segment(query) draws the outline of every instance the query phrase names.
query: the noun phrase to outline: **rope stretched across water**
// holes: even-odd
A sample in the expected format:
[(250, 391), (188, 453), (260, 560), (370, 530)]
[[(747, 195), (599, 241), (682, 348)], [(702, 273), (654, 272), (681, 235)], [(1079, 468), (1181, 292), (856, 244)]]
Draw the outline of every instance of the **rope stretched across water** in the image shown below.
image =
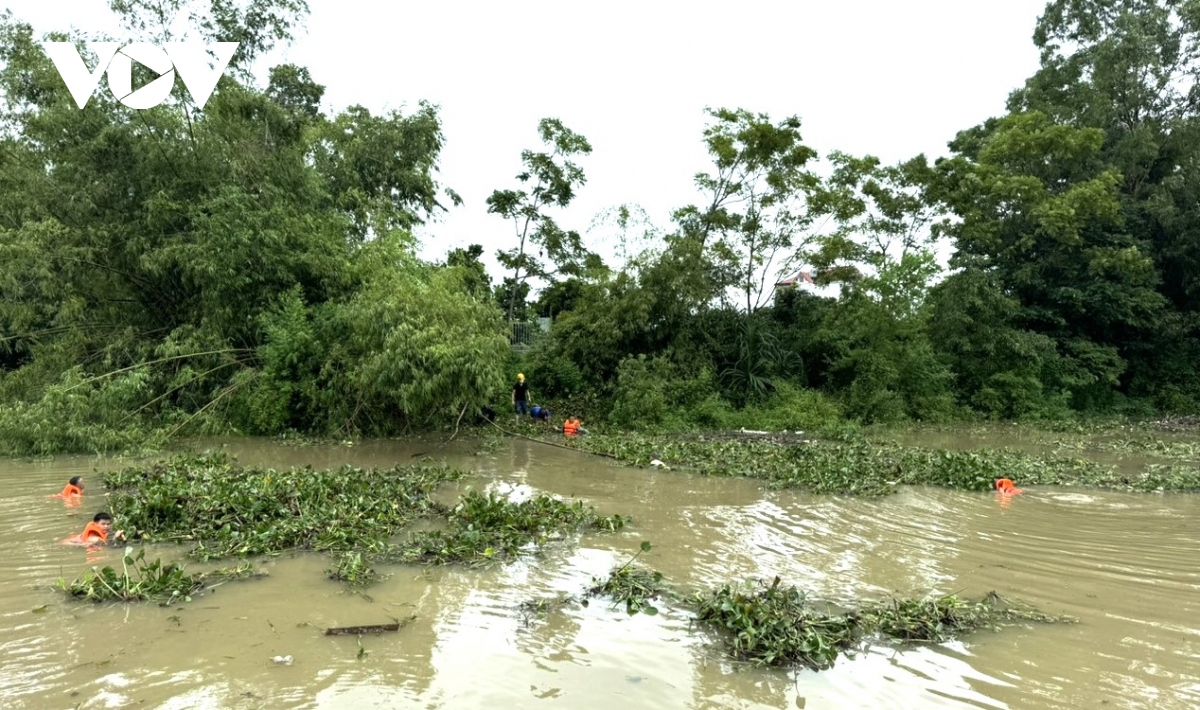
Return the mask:
[(526, 439), (530, 441), (568, 450), (590, 454), (618, 460), (618, 457), (612, 454), (597, 452), (548, 441), (525, 435), (518, 432), (511, 432), (502, 427), (494, 421), (489, 421), (492, 425), (506, 435), (518, 437)]
[[(618, 457), (612, 454), (592, 451), (585, 449), (565, 445), (540, 439), (516, 432), (509, 431), (492, 420), (488, 423), (506, 435), (525, 439), (533, 442), (577, 452), (608, 458), (619, 461)], [(449, 444), (457, 436), (458, 430), (457, 424), (454, 434), (448, 439), (429, 451), (412, 455), (414, 459), (425, 458)]]

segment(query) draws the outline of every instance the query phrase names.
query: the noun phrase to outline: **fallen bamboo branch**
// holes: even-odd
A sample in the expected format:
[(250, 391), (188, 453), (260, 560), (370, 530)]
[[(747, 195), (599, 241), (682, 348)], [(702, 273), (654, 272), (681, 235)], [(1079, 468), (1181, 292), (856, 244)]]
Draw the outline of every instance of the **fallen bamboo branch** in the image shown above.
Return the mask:
[(359, 635), (369, 633), (381, 633), (391, 631), (398, 631), (402, 626), (398, 623), (382, 624), (360, 626), (340, 627), (335, 627), (327, 628), (325, 632), (325, 636), (344, 635)]
[(415, 618), (415, 615), (403, 621), (397, 620), (392, 623), (357, 626), (337, 627), (333, 627), (327, 628), (324, 635), (329, 636), (350, 635), (377, 634), (397, 631), (404, 627), (407, 623)]

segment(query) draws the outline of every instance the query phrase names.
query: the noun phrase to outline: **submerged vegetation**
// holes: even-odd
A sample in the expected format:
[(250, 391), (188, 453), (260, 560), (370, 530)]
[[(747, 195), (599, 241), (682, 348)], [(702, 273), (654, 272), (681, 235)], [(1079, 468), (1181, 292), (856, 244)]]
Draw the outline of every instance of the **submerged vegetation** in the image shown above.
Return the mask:
[(300, 468), (281, 470), (244, 467), (223, 454), (181, 456), (147, 466), (131, 467), (104, 475), (104, 483), (111, 491), (111, 513), (121, 520), (129, 539), (147, 542), (195, 542), (191, 555), (205, 559), (273, 553), (297, 548), (334, 552), (375, 549), (418, 517), (435, 514), (441, 509), (431, 496), (440, 483), (460, 477), (462, 472), (443, 467), (412, 466), (383, 470), (366, 470), (348, 466), (327, 470)]
[(696, 437), (622, 435), (618, 436), (589, 435), (578, 442), (579, 447), (641, 467), (657, 459), (673, 470), (688, 470), (712, 476), (742, 476), (765, 480), (772, 488), (790, 488), (812, 493), (878, 496), (893, 493), (898, 485), (931, 485), (982, 492), (993, 488), (995, 480), (1008, 477), (1025, 485), (1074, 485), (1142, 491), (1200, 491), (1200, 467), (1186, 464), (1150, 464), (1137, 474), (1121, 473), (1116, 467), (1085, 459), (1028, 454), (1010, 449), (955, 451), (857, 439), (848, 441), (732, 440), (724, 436)]
[[(685, 595), (665, 584), (661, 572), (631, 566), (640, 552), (603, 580), (594, 579), (581, 598), (560, 594), (556, 598), (526, 601), (518, 608), (527, 623), (577, 603), (587, 607), (589, 597), (608, 597), (615, 606), (624, 605), (627, 613), (657, 615), (660, 609), (650, 603), (657, 598), (691, 613), (698, 626), (720, 637), (730, 657), (757, 665), (798, 666), (816, 670), (829, 669), (841, 655), (850, 654), (873, 643), (940, 643), (977, 631), (1023, 622), (1072, 623), (1074, 618), (1049, 615), (991, 593), (976, 601), (951, 595), (922, 599), (891, 599), (863, 602), (853, 609), (812, 602), (798, 587), (783, 587), (778, 576), (769, 585), (762, 581), (723, 585), (707, 591)], [(641, 552), (649, 551), (651, 543), (643, 542)]]
[(377, 570), (371, 566), (368, 557), (361, 551), (348, 551), (341, 554), (336, 567), (326, 570), (330, 579), (344, 582), (351, 586), (366, 586), (378, 580), (379, 574)]
[(662, 573), (633, 566), (637, 558), (644, 552), (648, 552), (652, 547), (650, 542), (646, 541), (641, 543), (639, 550), (628, 562), (616, 569), (604, 580), (593, 579), (593, 584), (584, 592), (587, 597), (604, 596), (610, 598), (617, 605), (624, 604), (628, 614), (645, 613), (649, 615), (657, 615), (658, 609), (649, 603), (664, 593), (666, 589)]
[(58, 581), (59, 588), (70, 596), (96, 602), (113, 601), (129, 602), (152, 601), (165, 605), (180, 601), (190, 601), (192, 595), (206, 587), (229, 580), (264, 576), (264, 572), (256, 571), (250, 564), (242, 564), (234, 568), (224, 568), (193, 574), (186, 572), (183, 566), (176, 563), (165, 563), (158, 559), (148, 563), (145, 559), (145, 550), (139, 550), (135, 556), (131, 547), (124, 550), (120, 571), (108, 565), (99, 569), (95, 568), (69, 583), (64, 578)]
[(770, 585), (761, 582), (740, 586), (724, 585), (707, 593), (698, 593), (691, 601), (697, 620), (723, 637), (730, 654), (737, 659), (761, 665), (798, 665), (817, 670), (831, 667), (839, 655), (850, 652), (874, 639), (897, 642), (943, 642), (980, 629), (993, 628), (1004, 624), (1030, 621), (1048, 623), (1074, 621), (1066, 617), (1054, 617), (1002, 599), (993, 593), (978, 601), (965, 600), (953, 595), (923, 600), (894, 600), (866, 603), (856, 610), (835, 611), (829, 608), (817, 609), (797, 587), (781, 587), (777, 576)]
[[(378, 580), (377, 563), (452, 564), (482, 564), (505, 561), (578, 531), (618, 531), (630, 521), (620, 515), (602, 516), (579, 500), (571, 504), (543, 494), (518, 502), (494, 494), (468, 490), (449, 508), (432, 497), (439, 484), (462, 477), (463, 472), (448, 468), (416, 465), (383, 470), (344, 467), (327, 470), (300, 468), (280, 470), (245, 467), (223, 454), (184, 455), (145, 466), (131, 467), (105, 474), (103, 481), (110, 490), (111, 509), (132, 541), (194, 543), (189, 555), (205, 560), (307, 550), (338, 554), (329, 577), (358, 587)], [(412, 532), (407, 528), (420, 518), (437, 528)], [(403, 542), (392, 540), (405, 533)]]
[(538, 495), (520, 502), (513, 502), (501, 496), (469, 491), (460, 498), (457, 505), (445, 515), (446, 529), (415, 532), (394, 556), (399, 561), (429, 564), (465, 563), (477, 564), (510, 559), (525, 549), (536, 547), (572, 532), (587, 530), (611, 532), (621, 529), (628, 521), (620, 515), (600, 517), (593, 508), (578, 501), (571, 505), (546, 495)]

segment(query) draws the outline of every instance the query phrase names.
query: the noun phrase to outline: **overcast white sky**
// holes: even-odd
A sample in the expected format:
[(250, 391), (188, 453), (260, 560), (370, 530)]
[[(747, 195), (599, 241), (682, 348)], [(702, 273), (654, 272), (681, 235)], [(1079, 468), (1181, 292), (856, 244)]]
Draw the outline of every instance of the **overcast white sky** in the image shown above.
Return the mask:
[[(447, 142), (441, 159), (441, 182), (457, 191), (466, 203), (421, 231), (424, 257), (440, 258), (452, 247), (481, 242), (489, 255), (513, 242), (511, 225), (486, 212), (485, 198), (496, 188), (515, 187), (521, 150), (540, 147), (535, 130), (539, 118), (556, 117), (591, 141), (594, 153), (580, 160), (589, 178), (572, 208), (556, 216), (564, 228), (586, 231), (597, 212), (622, 203), (640, 203), (659, 227), (668, 227), (671, 210), (697, 200), (691, 176), (708, 166), (701, 140), (706, 106), (743, 108), (779, 119), (792, 114), (802, 117), (804, 141), (823, 155), (834, 149), (895, 162), (922, 153), (934, 159), (956, 132), (1002, 112), (1006, 96), (1037, 68), (1037, 54), (1030, 37), (1046, 0), (738, 0), (559, 2), (548, 0), (509, 0), (505, 2), (309, 0), (311, 13), (292, 46), (274, 57), (309, 67), (315, 80), (326, 85), (325, 107), (337, 110), (358, 102), (374, 112), (412, 106), (423, 98), (440, 106)], [(67, 28), (121, 34), (105, 0), (8, 0), (7, 7), (39, 31)]]

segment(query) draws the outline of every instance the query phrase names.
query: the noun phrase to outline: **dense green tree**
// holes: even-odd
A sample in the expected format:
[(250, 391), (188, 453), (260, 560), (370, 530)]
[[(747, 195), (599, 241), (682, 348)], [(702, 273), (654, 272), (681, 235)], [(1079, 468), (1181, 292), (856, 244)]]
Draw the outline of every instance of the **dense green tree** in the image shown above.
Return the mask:
[(488, 299), (492, 294), (491, 280), (481, 259), (483, 252), (483, 246), (473, 243), (466, 248), (455, 248), (449, 252), (446, 262), (447, 266), (459, 268), (461, 272), (465, 290), (474, 297)]
[[(1156, 313), (1154, 327), (1139, 329), (1134, 338), (1118, 330), (1111, 342), (1125, 362), (1121, 387), (1131, 395), (1158, 398), (1158, 390), (1169, 391), (1172, 408), (1200, 409), (1200, 379), (1192, 365), (1200, 348), (1200, 172), (1200, 103), (1200, 10), (1191, 0), (1056, 0), (1048, 4), (1033, 36), (1042, 56), (1042, 68), (1009, 98), (1012, 112), (1037, 110), (1063, 123), (1097, 129), (1103, 136), (1098, 156), (1117, 176), (1116, 188), (1123, 224), (1141, 253), (1152, 259), (1157, 280), (1156, 290), (1168, 303)], [(1167, 406), (1167, 401), (1159, 398), (1158, 406)]]
[(1053, 337), (1020, 328), (1022, 308), (1018, 300), (1004, 293), (994, 274), (971, 268), (953, 274), (933, 288), (930, 297), (930, 334), (932, 343), (955, 375), (958, 403), (995, 418), (1014, 419), (1063, 415), (1069, 393), (1055, 382), (1059, 356)]
[(553, 318), (567, 311), (572, 310), (579, 301), (584, 298), (587, 285), (581, 278), (571, 278), (561, 281), (557, 281), (550, 284), (541, 291), (535, 306), (537, 315), (541, 317)]
[(889, 167), (873, 156), (856, 157), (836, 151), (829, 155), (833, 173), (814, 190), (809, 203), (813, 212), (830, 216), (833, 230), (816, 237), (803, 259), (816, 268), (818, 284), (839, 286), (841, 292), (835, 307), (826, 310), (817, 334), (824, 351), (826, 386), (841, 394), (848, 413), (865, 421), (945, 418), (952, 413), (952, 373), (937, 356), (928, 334), (927, 294), (939, 272), (931, 227), (935, 212), (925, 194), (933, 174), (923, 155)]
[(1117, 386), (1127, 365), (1123, 355), (1128, 345), (1151, 336), (1162, 316), (1165, 301), (1156, 289), (1159, 279), (1146, 240), (1130, 230), (1121, 207), (1119, 188), (1122, 176), (1103, 159), (1104, 131), (1057, 124), (1044, 114), (1035, 112), (1009, 115), (976, 132), (963, 135), (952, 146), (960, 155), (939, 163), (944, 179), (939, 195), (960, 220), (944, 224), (944, 231), (956, 239), (955, 265), (994, 273), (1003, 292), (1016, 298), (1022, 308), (1016, 327), (1053, 337), (1062, 360), (1062, 382), (1075, 394), (1077, 406), (1102, 406)]
[[(189, 423), (219, 426), (225, 413), (242, 427), (381, 430), (434, 419), (476, 402), (494, 385), (483, 372), (505, 353), (502, 334), (468, 294), (446, 289), (459, 275), (413, 264), (414, 243), (405, 230), (441, 209), (434, 172), (442, 141), (438, 114), (426, 104), (413, 114), (375, 116), (358, 106), (328, 118), (318, 110), (322, 90), (301, 67), (273, 69), (266, 90), (257, 89), (247, 71), (230, 71), (201, 111), (180, 90), (156, 108), (134, 112), (101, 91), (80, 111), (29, 27), (6, 15), (0, 22), (0, 289), (0, 402), (0, 438), (34, 443), (24, 434), (53, 422), (64, 430), (63, 446), (127, 445), (131, 439), (101, 435), (97, 427), (137, 427), (139, 421), (159, 421), (176, 431)], [(285, 38), (299, 17), (279, 15), (303, 3), (259, 1), (244, 5), (214, 1), (198, 31), (209, 40), (241, 36), (252, 50)], [(303, 333), (300, 323), (310, 323), (315, 336), (280, 345), (284, 332)], [(455, 335), (456, 348), (446, 349), (431, 336), (440, 328)], [(147, 3), (114, 3), (123, 12), (145, 11)], [(279, 397), (264, 399), (268, 380), (281, 388)], [(372, 257), (386, 243), (390, 257)], [(116, 418), (94, 407), (116, 407)], [(345, 351), (317, 346), (329, 340)]]
[(531, 289), (530, 284), (523, 282), (517, 283), (511, 276), (504, 278), (502, 282), (494, 287), (493, 294), (496, 303), (508, 313), (507, 319), (512, 323), (520, 323), (529, 319), (529, 300)]

